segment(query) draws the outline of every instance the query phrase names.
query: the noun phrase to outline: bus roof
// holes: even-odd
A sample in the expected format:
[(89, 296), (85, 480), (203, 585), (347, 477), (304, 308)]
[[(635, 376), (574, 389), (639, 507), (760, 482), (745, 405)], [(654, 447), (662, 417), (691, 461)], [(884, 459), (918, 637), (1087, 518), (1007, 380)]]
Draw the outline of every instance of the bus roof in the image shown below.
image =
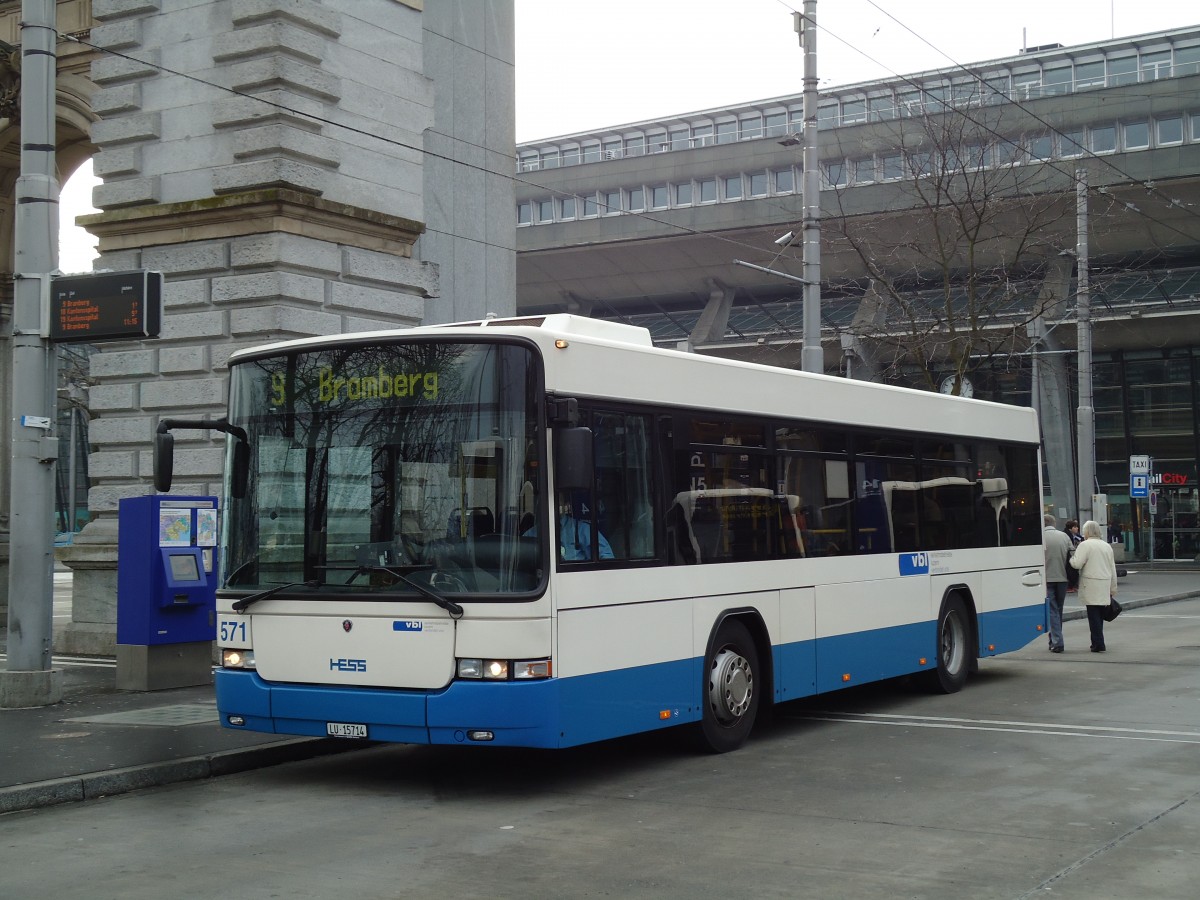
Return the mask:
[(414, 338), (478, 336), (481, 331), (520, 337), (537, 343), (545, 360), (547, 391), (555, 394), (686, 407), (712, 413), (744, 413), (909, 431), (1039, 443), (1040, 434), (1034, 409), (948, 395), (655, 347), (646, 328), (567, 314), (557, 314), (487, 319), (403, 329), (304, 338), (235, 351), (229, 364), (270, 355), (384, 341), (389, 342)]

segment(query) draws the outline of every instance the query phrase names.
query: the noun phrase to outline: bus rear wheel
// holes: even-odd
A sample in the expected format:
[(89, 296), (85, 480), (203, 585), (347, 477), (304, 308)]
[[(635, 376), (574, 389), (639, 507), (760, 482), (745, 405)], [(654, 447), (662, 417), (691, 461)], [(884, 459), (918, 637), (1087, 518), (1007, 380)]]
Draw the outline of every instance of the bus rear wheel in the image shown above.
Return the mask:
[(965, 605), (959, 596), (950, 596), (944, 601), (937, 624), (937, 670), (930, 673), (930, 685), (935, 691), (948, 694), (960, 691), (965, 684), (970, 667), (973, 644), (970, 628), (970, 622)]
[(703, 712), (700, 727), (703, 748), (720, 754), (737, 749), (746, 741), (753, 727), (760, 701), (760, 687), (757, 683), (758, 659), (756, 647), (746, 626), (737, 620), (728, 620), (721, 625), (705, 661), (705, 676), (703, 696)]

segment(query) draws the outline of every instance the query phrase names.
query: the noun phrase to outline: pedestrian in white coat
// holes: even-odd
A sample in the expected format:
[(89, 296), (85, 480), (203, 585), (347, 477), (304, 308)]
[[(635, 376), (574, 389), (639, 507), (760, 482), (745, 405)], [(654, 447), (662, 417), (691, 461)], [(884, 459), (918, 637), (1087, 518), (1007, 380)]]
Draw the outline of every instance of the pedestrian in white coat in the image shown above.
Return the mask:
[(1091, 652), (1102, 652), (1106, 650), (1103, 628), (1104, 621), (1103, 614), (1105, 609), (1117, 594), (1117, 574), (1112, 549), (1104, 539), (1102, 530), (1098, 523), (1090, 520), (1085, 522), (1081, 530), (1083, 541), (1076, 547), (1069, 564), (1080, 572), (1078, 596), (1086, 608), (1091, 636)]

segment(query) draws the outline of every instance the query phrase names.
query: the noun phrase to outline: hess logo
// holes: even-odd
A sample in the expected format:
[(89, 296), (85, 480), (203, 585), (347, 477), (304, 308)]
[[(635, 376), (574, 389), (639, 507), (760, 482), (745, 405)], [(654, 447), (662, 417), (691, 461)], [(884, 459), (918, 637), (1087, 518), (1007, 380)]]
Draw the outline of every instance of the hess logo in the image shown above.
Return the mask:
[(352, 659), (342, 658), (336, 659), (330, 658), (329, 663), (330, 671), (351, 672), (367, 672), (367, 661), (364, 659)]

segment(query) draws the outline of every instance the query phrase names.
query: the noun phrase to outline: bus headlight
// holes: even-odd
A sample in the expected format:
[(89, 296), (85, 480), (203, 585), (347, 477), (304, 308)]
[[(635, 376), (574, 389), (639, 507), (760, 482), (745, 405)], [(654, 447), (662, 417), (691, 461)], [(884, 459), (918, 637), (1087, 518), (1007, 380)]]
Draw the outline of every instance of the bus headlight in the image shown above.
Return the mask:
[(248, 649), (230, 648), (224, 648), (221, 652), (221, 665), (226, 668), (241, 669), (255, 669), (256, 667), (253, 651)]
[(504, 681), (509, 680), (526, 680), (548, 678), (552, 675), (551, 659), (515, 660), (469, 658), (459, 658), (457, 662), (456, 673), (458, 679), (471, 679)]
[(552, 665), (550, 659), (538, 659), (536, 660), (521, 660), (513, 662), (512, 677), (518, 680), (539, 679), (552, 677)]

